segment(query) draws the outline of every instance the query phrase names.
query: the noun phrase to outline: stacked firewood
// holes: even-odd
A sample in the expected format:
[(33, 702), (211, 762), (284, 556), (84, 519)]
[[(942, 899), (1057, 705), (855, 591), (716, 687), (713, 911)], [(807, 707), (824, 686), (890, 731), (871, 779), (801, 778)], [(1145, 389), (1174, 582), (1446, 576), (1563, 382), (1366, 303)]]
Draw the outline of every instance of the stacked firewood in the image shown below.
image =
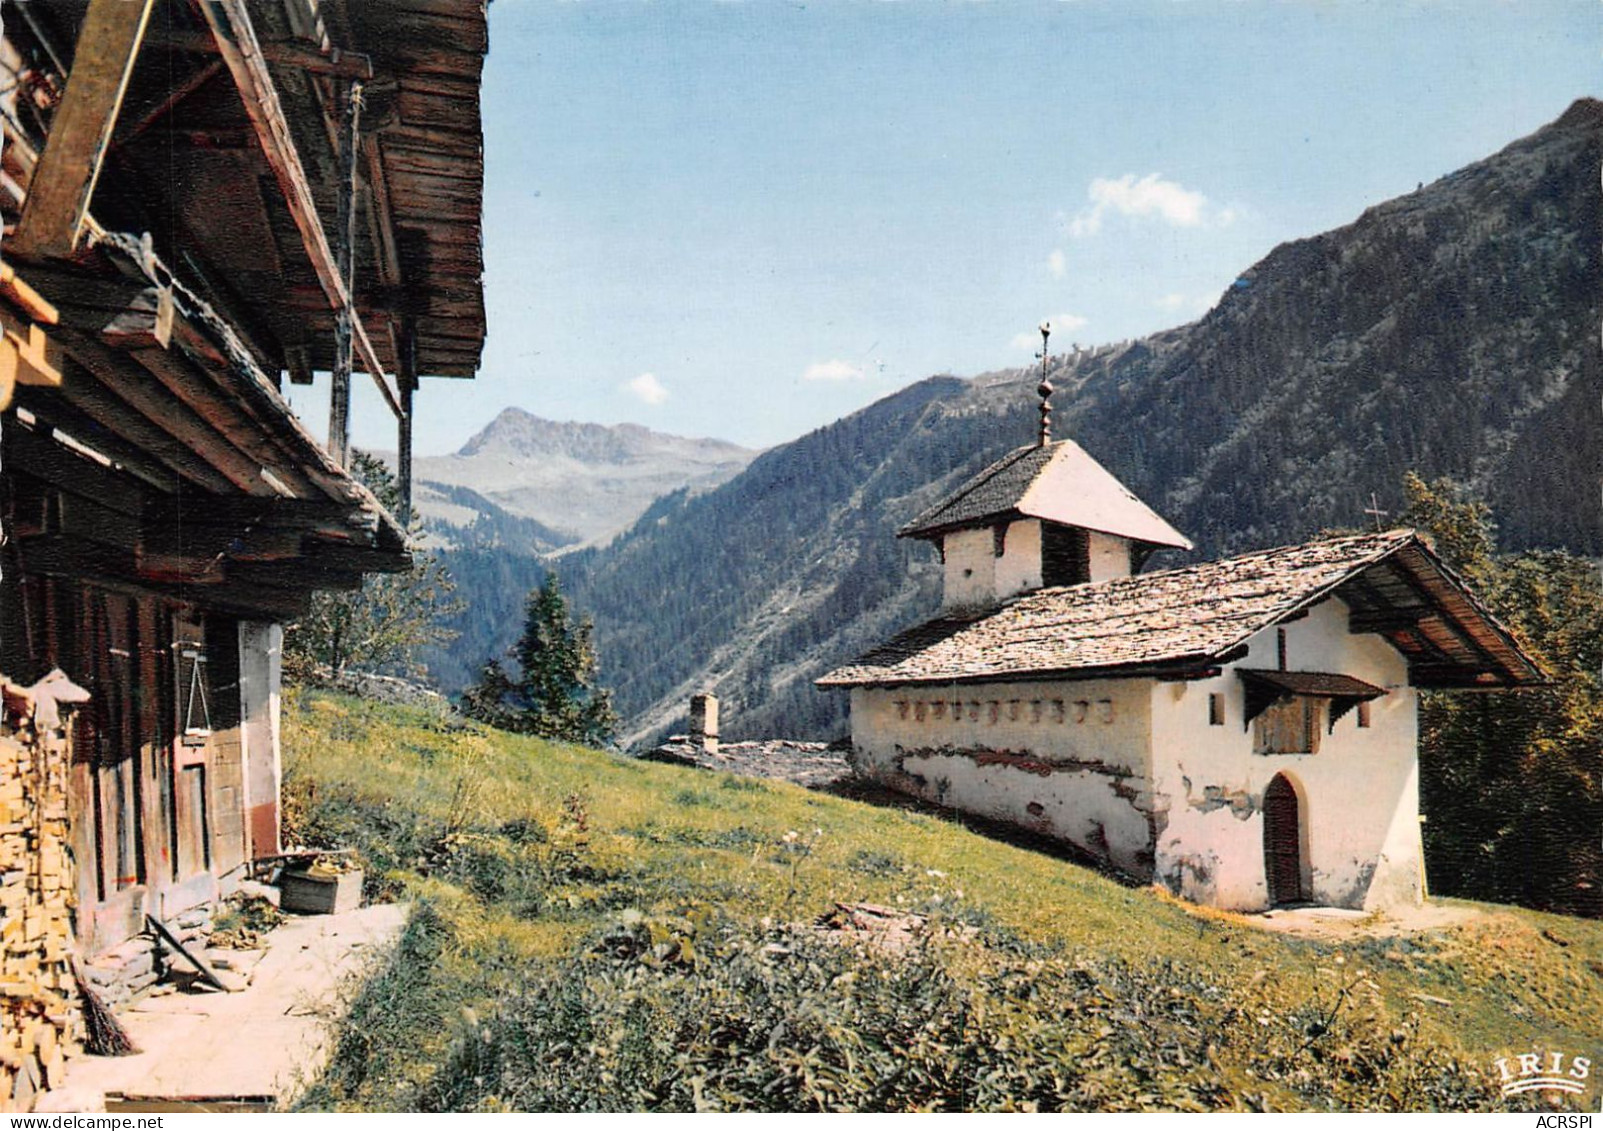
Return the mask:
[(67, 777), (70, 754), (61, 708), (83, 694), (69, 683), (23, 689), (0, 680), (4, 687), (5, 716), (0, 721), (0, 1112), (29, 1111), (38, 1095), (60, 1084), (66, 1058), (78, 1052), (70, 909), (73, 886), (67, 811)]

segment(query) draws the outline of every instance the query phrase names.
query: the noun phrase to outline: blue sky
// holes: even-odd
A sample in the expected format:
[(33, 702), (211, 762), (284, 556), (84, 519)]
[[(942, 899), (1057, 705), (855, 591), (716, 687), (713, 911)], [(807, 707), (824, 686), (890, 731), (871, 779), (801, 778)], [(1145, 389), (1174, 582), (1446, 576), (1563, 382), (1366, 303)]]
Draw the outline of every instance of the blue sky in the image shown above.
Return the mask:
[[(1349, 223), (1365, 208), (1484, 156), (1558, 116), (1575, 97), (1598, 94), (1603, 47), (1597, 0), (1400, 3), (1181, 0), (971, 3), (743, 0), (494, 0), (485, 78), (487, 351), (476, 382), (425, 381), (419, 397), (418, 451), (451, 451), (508, 404), (554, 419), (621, 422), (763, 446), (788, 440), (931, 373), (971, 374), (1028, 361), (1043, 316), (1058, 322), (1053, 347), (1120, 340), (1191, 320), (1275, 244)], [(356, 442), (392, 448), (392, 427), (365, 381), (357, 384)], [(320, 385), (305, 414), (319, 427), (326, 412)]]

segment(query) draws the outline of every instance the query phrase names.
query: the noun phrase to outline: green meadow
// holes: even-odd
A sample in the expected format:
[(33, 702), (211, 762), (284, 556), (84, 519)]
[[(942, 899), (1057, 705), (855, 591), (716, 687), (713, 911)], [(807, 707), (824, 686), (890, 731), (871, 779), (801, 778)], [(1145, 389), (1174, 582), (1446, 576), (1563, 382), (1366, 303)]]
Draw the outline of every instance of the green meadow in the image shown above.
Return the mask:
[[(413, 908), (401, 940), (352, 991), (331, 1062), (298, 1101), (305, 1110), (1500, 1110), (1598, 1107), (1599, 1079), (1580, 1097), (1502, 1097), (1492, 1061), (1536, 1049), (1603, 1061), (1603, 924), (1498, 906), (1454, 904), (1475, 913), (1453, 926), (1411, 934), (1307, 939), (1264, 931), (1240, 916), (1197, 912), (1153, 889), (1127, 886), (1054, 855), (987, 838), (935, 813), (883, 807), (779, 784), (654, 763), (497, 732), (449, 715), (294, 689), (284, 705), (288, 839), (357, 851), (371, 899), (404, 900)], [(870, 903), (922, 918), (923, 927), (902, 945), (816, 925), (839, 904)]]

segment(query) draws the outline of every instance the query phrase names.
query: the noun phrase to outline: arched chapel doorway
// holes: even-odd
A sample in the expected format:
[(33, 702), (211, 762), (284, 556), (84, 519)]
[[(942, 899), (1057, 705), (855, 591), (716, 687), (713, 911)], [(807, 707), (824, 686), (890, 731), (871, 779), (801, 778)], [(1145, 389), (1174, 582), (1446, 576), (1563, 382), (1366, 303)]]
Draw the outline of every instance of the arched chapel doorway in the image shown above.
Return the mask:
[(1303, 883), (1301, 807), (1295, 787), (1284, 775), (1277, 774), (1266, 789), (1263, 802), (1264, 830), (1264, 863), (1270, 906), (1276, 906), (1301, 902), (1308, 898)]

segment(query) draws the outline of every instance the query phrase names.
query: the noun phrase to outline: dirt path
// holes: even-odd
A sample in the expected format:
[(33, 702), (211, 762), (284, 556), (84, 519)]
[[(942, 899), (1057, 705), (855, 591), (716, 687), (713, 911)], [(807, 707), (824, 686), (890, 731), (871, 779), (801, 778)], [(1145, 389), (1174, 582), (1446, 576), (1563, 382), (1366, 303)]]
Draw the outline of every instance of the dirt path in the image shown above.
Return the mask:
[(72, 1110), (100, 1110), (95, 1100), (140, 1104), (140, 1111), (172, 1110), (161, 1103), (177, 1100), (185, 1104), (250, 1101), (261, 1107), (280, 1103), (311, 1078), (327, 1054), (328, 1024), (340, 1011), (344, 978), (362, 968), (399, 935), (408, 910), (403, 905), (379, 905), (335, 915), (293, 916), (268, 936), (268, 945), (247, 989), (236, 993), (172, 993), (143, 999), (120, 1017), (142, 1054), (123, 1058), (84, 1056), (70, 1063), (64, 1091), (83, 1105)]
[(1489, 912), (1475, 907), (1428, 902), (1416, 907), (1397, 907), (1379, 913), (1327, 907), (1280, 908), (1266, 913), (1236, 913), (1183, 904), (1189, 912), (1198, 917), (1226, 921), (1253, 928), (1320, 940), (1339, 941), (1360, 938), (1386, 938), (1444, 929), (1488, 918)]

